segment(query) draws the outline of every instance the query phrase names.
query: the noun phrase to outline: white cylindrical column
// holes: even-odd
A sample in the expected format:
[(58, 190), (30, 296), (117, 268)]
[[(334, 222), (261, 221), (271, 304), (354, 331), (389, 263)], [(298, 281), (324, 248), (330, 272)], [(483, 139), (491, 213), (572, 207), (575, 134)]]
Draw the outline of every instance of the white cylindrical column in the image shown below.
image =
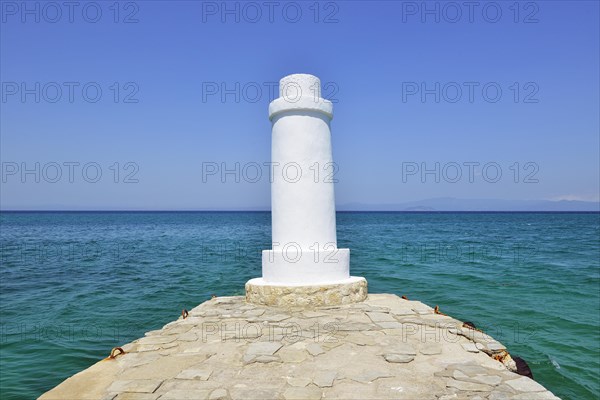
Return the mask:
[(318, 284), (342, 281), (349, 278), (349, 249), (337, 249), (334, 185), (336, 168), (332, 158), (330, 123), (333, 116), (332, 102), (321, 98), (320, 80), (315, 76), (304, 74), (293, 74), (280, 80), (280, 97), (271, 102), (269, 109), (269, 117), (272, 122), (272, 182), (271, 186), (272, 212), (272, 250), (263, 251), (263, 278), (266, 282), (292, 284)]

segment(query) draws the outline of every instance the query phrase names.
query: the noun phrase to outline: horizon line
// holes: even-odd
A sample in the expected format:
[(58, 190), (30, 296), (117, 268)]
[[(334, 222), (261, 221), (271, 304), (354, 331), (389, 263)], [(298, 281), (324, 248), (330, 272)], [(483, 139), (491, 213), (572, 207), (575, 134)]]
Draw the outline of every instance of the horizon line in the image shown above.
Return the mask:
[[(104, 209), (83, 209), (79, 210), (75, 209), (58, 209), (54, 210), (32, 209), (14, 209), (6, 210), (0, 209), (0, 213), (58, 213), (62, 212), (69, 213), (166, 213), (221, 213), (225, 212), (238, 213), (271, 213), (271, 210), (247, 210), (225, 209), (221, 210), (217, 209), (203, 210), (184, 209), (178, 210), (164, 210), (158, 209), (154, 210), (126, 209)], [(336, 210), (336, 213), (419, 213), (423, 214), (428, 213), (600, 213), (600, 210)]]

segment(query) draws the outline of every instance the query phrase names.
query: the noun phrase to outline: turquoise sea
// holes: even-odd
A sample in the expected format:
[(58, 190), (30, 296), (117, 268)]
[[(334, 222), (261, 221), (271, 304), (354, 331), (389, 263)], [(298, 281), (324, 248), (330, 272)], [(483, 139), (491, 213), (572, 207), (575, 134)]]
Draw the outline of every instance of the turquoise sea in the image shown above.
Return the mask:
[[(183, 308), (191, 308), (215, 295), (242, 295), (245, 281), (261, 275), (260, 250), (270, 248), (270, 214), (266, 212), (143, 212), (0, 213), (0, 317), (0, 399), (34, 399), (66, 378), (107, 356), (111, 348), (128, 342), (177, 318)], [(370, 291), (393, 293), (439, 306), (442, 312), (472, 322), (505, 344), (511, 353), (523, 357), (529, 364), (536, 380), (564, 399), (598, 399), (600, 391), (600, 213), (338, 213), (338, 246), (351, 248), (351, 274), (367, 277)]]

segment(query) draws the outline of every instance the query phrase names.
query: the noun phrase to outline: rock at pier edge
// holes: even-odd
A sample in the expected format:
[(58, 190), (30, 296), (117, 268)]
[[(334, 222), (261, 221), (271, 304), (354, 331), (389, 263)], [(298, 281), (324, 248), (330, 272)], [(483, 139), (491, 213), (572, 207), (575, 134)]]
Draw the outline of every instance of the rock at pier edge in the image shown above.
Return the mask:
[(558, 399), (535, 381), (512, 372), (493, 357), (505, 351), (504, 346), (484, 333), (463, 327), (463, 323), (448, 316), (435, 313), (431, 307), (417, 301), (408, 301), (391, 294), (369, 294), (366, 301), (344, 305), (311, 308), (299, 307), (272, 307), (248, 303), (243, 297), (225, 297), (212, 299), (191, 310), (186, 318), (182, 317), (159, 330), (148, 332), (144, 337), (124, 346), (125, 354), (101, 361), (68, 379), (39, 398), (46, 400), (51, 399), (151, 400), (186, 399), (472, 399)]

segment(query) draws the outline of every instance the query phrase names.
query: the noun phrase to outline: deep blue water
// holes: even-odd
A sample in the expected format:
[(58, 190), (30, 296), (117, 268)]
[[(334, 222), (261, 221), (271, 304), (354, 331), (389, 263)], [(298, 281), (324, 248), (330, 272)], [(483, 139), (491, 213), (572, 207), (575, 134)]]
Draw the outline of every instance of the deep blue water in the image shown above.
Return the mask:
[[(260, 250), (270, 248), (270, 213), (0, 213), (0, 309), (1, 313), (0, 360), (0, 398), (5, 399), (30, 399), (40, 395), (71, 375), (107, 356), (111, 348), (128, 342), (177, 318), (183, 308), (191, 308), (215, 295), (242, 295), (245, 281), (261, 275)], [(522, 213), (339, 213), (338, 218), (338, 246), (351, 248), (351, 274), (367, 277), (370, 292), (388, 292), (440, 306), (442, 312), (471, 322), (504, 343), (512, 354), (526, 358), (537, 380), (563, 399), (597, 399), (600, 392), (600, 214)]]

